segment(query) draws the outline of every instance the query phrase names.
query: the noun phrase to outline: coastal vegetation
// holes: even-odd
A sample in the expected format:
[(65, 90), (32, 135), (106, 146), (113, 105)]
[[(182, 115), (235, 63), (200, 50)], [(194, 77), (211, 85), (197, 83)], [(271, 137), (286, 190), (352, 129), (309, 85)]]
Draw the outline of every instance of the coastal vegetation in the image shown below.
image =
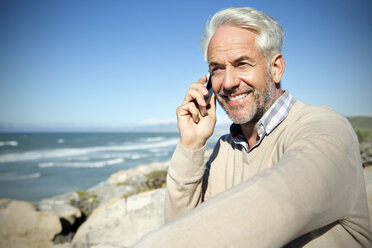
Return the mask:
[(96, 193), (92, 192), (88, 192), (87, 190), (81, 190), (76, 192), (78, 196), (78, 198), (77, 199), (73, 198), (70, 199), (70, 204), (73, 206), (78, 208), (82, 213), (84, 217), (85, 218), (86, 218), (90, 215), (94, 208), (98, 207), (98, 202)]
[(117, 183), (117, 186), (124, 185), (131, 186), (135, 188), (137, 193), (145, 192), (148, 191), (161, 188), (165, 188), (166, 186), (166, 182), (167, 170), (155, 170), (145, 175), (145, 179), (142, 181), (134, 181), (128, 180), (124, 182)]
[(372, 117), (358, 116), (356, 117), (347, 117), (347, 118), (353, 127), (358, 137), (359, 141), (359, 142), (363, 142), (372, 139)]

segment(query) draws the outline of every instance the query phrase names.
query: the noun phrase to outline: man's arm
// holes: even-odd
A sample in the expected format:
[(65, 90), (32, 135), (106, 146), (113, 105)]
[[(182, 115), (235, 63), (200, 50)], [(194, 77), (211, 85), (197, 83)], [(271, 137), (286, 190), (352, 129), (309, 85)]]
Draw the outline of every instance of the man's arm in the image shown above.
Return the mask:
[(176, 149), (171, 160), (171, 164), (168, 171), (166, 196), (165, 201), (165, 221), (166, 223), (191, 210), (201, 203), (202, 197), (202, 179), (205, 168), (204, 163), (204, 157), (205, 147), (199, 149), (195, 151), (192, 151), (179, 144)]
[[(344, 220), (351, 211), (356, 207), (358, 194), (363, 192), (361, 185), (358, 181), (362, 178), (358, 146), (356, 138), (349, 126), (338, 118), (328, 118), (327, 122), (309, 123), (305, 126), (296, 127), (298, 132), (294, 140), (290, 141), (285, 153), (279, 163), (272, 168), (266, 170), (249, 180), (218, 195), (181, 217), (177, 220), (146, 237), (135, 247), (148, 247), (149, 243), (153, 247), (252, 247), (281, 247), (304, 234), (335, 222)], [(363, 234), (366, 248), (371, 244), (368, 230), (360, 230)]]
[(175, 151), (171, 160), (171, 164), (169, 168), (167, 179), (167, 187), (165, 205), (165, 221), (167, 222), (187, 212), (195, 207), (201, 202), (202, 196), (202, 179), (205, 168), (204, 163), (204, 155), (206, 142), (213, 132), (216, 121), (216, 104), (214, 96), (208, 106), (204, 97), (209, 93), (204, 84), (207, 81), (205, 75), (196, 83), (191, 84), (189, 89), (181, 106), (177, 107), (177, 113), (178, 127), (180, 134), (180, 142)]

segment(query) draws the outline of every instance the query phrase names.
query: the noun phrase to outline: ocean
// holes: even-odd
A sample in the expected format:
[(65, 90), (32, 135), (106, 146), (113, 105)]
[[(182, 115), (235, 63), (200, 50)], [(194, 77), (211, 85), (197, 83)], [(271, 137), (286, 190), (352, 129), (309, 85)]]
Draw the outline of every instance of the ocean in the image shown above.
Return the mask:
[[(166, 161), (170, 159), (175, 148), (179, 141), (179, 133), (158, 133), (144, 132), (132, 133), (16, 133), (0, 134), (0, 198), (8, 198), (36, 202), (42, 199), (78, 190), (84, 190), (107, 181), (110, 175), (120, 170), (132, 168), (145, 164), (156, 162)], [(219, 136), (214, 135), (207, 143), (208, 149), (213, 147)]]

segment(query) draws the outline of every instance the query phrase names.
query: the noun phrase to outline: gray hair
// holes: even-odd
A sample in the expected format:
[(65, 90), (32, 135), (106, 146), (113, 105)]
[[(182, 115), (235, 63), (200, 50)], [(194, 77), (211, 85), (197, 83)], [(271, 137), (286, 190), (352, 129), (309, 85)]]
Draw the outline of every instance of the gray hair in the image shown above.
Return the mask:
[(250, 29), (258, 33), (257, 48), (262, 51), (268, 64), (272, 56), (277, 53), (281, 53), (284, 36), (283, 30), (280, 24), (275, 21), (272, 17), (265, 13), (249, 7), (241, 8), (236, 8), (232, 7), (232, 8), (225, 9), (218, 12), (206, 23), (200, 44), (205, 59), (207, 62), (208, 51), (208, 47), (210, 40), (214, 33), (220, 26), (229, 25)]

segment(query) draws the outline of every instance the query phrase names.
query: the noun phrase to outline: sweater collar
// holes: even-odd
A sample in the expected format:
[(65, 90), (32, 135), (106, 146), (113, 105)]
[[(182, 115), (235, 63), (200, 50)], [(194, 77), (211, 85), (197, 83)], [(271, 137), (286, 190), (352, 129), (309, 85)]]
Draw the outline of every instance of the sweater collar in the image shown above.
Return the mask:
[(257, 124), (257, 129), (259, 138), (257, 142), (250, 148), (241, 130), (240, 125), (236, 124), (232, 124), (230, 128), (230, 133), (233, 139), (234, 143), (242, 146), (249, 152), (260, 144), (264, 137), (270, 134), (287, 116), (289, 112), (296, 100), (292, 96), (286, 89), (283, 93), (260, 119)]

